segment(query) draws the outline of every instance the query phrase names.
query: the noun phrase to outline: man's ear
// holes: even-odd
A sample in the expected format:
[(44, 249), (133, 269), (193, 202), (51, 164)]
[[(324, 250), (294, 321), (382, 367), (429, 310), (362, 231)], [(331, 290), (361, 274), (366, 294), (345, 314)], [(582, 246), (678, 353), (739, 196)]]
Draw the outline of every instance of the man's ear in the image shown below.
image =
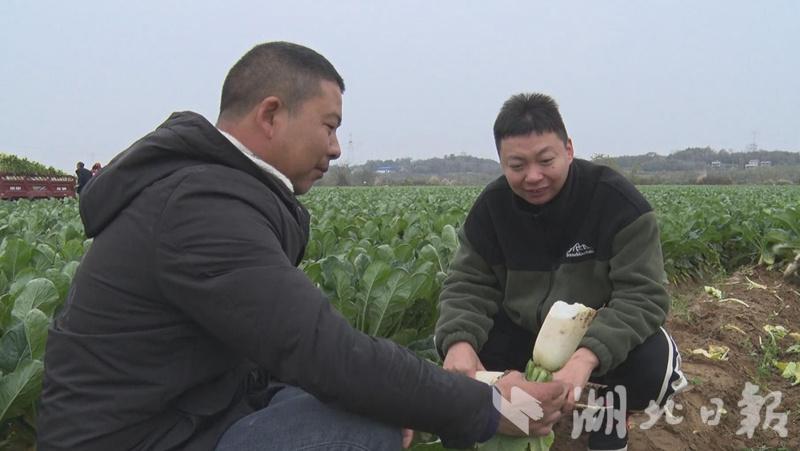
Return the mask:
[(574, 151), (573, 144), (571, 138), (568, 138), (567, 141), (566, 145), (566, 149), (569, 161), (571, 161), (574, 157)]
[(278, 114), (285, 106), (279, 98), (275, 96), (268, 96), (259, 103), (256, 108), (256, 121), (259, 127), (269, 139), (273, 136), (276, 124), (276, 118)]

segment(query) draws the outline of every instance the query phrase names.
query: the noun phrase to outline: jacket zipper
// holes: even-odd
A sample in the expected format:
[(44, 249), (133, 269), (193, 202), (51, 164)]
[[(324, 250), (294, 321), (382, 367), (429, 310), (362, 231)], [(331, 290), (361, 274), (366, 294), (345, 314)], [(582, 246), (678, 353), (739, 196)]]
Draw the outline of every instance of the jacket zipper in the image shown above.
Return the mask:
[(553, 285), (556, 266), (552, 266), (551, 268), (548, 286), (546, 293), (544, 297), (540, 302), (537, 308), (537, 324), (539, 329), (541, 329), (543, 322), (542, 316), (543, 310), (544, 305), (551, 291)]

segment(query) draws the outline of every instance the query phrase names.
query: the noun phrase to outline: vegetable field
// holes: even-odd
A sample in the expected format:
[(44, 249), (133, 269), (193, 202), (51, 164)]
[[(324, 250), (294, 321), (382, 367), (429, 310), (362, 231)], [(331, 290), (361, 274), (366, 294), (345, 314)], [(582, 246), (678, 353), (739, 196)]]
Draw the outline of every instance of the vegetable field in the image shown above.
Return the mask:
[[(731, 324), (745, 335), (734, 336), (740, 345), (745, 339), (753, 342), (737, 365), (753, 365), (748, 381), (794, 394), (794, 404), (781, 404), (795, 425), (800, 421), (800, 401), (794, 381), (776, 363), (787, 365), (800, 361), (799, 352), (790, 352), (793, 333), (800, 332), (800, 322), (786, 323), (789, 310), (751, 320), (754, 333), (734, 320), (757, 310), (734, 302), (720, 302), (730, 295), (716, 299), (702, 290), (705, 284), (726, 293), (738, 288), (721, 285), (734, 276), (767, 287), (750, 291), (749, 306), (777, 296), (795, 312), (800, 308), (800, 294), (784, 282), (780, 273), (800, 252), (800, 187), (647, 187), (641, 188), (659, 216), (665, 262), (674, 301), (671, 326), (692, 332), (691, 346), (707, 348), (710, 344), (725, 344), (718, 331), (703, 329)], [(302, 199), (312, 213), (311, 240), (301, 267), (355, 327), (367, 333), (392, 339), (436, 362), (431, 336), (436, 317), (436, 300), (451, 257), (457, 246), (456, 231), (481, 188), (473, 187), (380, 187), (376, 188), (316, 188)], [(46, 327), (65, 297), (74, 271), (89, 242), (84, 237), (75, 200), (0, 202), (0, 449), (34, 442), (35, 405), (40, 389)], [(725, 307), (719, 308), (721, 325), (695, 322), (700, 309), (708, 315), (707, 300)], [(763, 433), (764, 440), (754, 439), (743, 443), (756, 449), (778, 436)], [(687, 360), (706, 359), (677, 341)], [(786, 330), (779, 338), (762, 330), (766, 325), (781, 326)], [(731, 361), (708, 359), (710, 364), (725, 369)], [(799, 431), (794, 426), (794, 442), (777, 439), (780, 446), (797, 443)], [(663, 448), (651, 442), (648, 449), (691, 449), (679, 447)], [(756, 275), (741, 272), (743, 268), (758, 268)], [(735, 402), (727, 408), (732, 413), (738, 410)], [(730, 449), (701, 446), (695, 449)], [(641, 449), (632, 441), (631, 450)], [(557, 435), (569, 437), (569, 431)]]
[(48, 325), (55, 310), (63, 303), (73, 276), (85, 249), (85, 238), (75, 199), (53, 200), (6, 202), (0, 204), (0, 449), (18, 449), (34, 440), (35, 409), (34, 405), (39, 396), (43, 366), (43, 359)]

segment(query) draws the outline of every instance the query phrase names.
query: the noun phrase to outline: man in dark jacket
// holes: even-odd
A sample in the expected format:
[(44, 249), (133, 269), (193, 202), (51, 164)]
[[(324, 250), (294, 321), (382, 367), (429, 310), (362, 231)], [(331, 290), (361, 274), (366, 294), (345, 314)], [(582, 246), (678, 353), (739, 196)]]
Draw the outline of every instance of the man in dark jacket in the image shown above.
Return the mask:
[(85, 168), (84, 162), (78, 162), (76, 168), (77, 182), (76, 191), (79, 195), (85, 186), (93, 176), (92, 172)]
[[(216, 127), (194, 112), (174, 113), (166, 122), (113, 159), (93, 181), (81, 197), (80, 210), (87, 235), (94, 239), (78, 270), (64, 307), (49, 330), (38, 432), (38, 450), (190, 450), (397, 449), (401, 447), (401, 427), (435, 432), (453, 446), (467, 446), (499, 432), (512, 433), (516, 428), (493, 408), (493, 389), (476, 381), (441, 369), (388, 340), (371, 338), (353, 329), (299, 268), (309, 233), (309, 214), (295, 196), (307, 192), (341, 153), (335, 132), (340, 124), (343, 81), (331, 64), (315, 51), (294, 44), (277, 42), (256, 46), (231, 68), (223, 86), (220, 113)], [(567, 383), (531, 384), (513, 372), (495, 386), (506, 398), (516, 386), (542, 402), (543, 417), (529, 423), (534, 434), (544, 434), (570, 406)]]
[[(611, 169), (574, 158), (573, 146), (554, 100), (542, 94), (520, 94), (511, 97), (501, 108), (494, 126), (494, 136), (504, 175), (489, 184), (477, 199), (459, 233), (460, 242), (440, 297), (440, 317), (436, 327), (436, 346), (444, 358), (444, 368), (470, 374), (482, 370), (523, 369), (530, 357), (535, 338), (551, 306), (558, 300), (580, 303), (600, 310), (574, 354), (553, 378), (584, 388), (588, 381), (625, 388), (626, 400), (616, 399), (618, 409), (645, 409), (652, 402), (661, 405), (687, 382), (680, 370), (680, 355), (671, 337), (662, 328), (669, 306), (657, 221), (651, 207), (633, 185)], [(623, 411), (622, 419), (607, 415), (614, 428), (592, 432), (589, 439), (589, 450), (624, 450), (628, 445)]]

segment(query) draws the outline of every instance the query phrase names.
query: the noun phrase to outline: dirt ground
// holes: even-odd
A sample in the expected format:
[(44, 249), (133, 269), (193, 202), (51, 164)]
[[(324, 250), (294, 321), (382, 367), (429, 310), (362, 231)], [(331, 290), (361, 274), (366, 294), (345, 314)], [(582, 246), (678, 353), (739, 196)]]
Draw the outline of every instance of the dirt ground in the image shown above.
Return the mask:
[[(723, 279), (671, 288), (673, 307), (667, 325), (681, 351), (684, 372), (689, 382), (688, 389), (675, 397), (674, 417), (663, 416), (650, 428), (643, 429), (642, 425), (652, 423), (650, 415), (643, 413), (632, 415), (629, 427), (629, 451), (793, 450), (800, 451), (800, 385), (792, 387), (790, 380), (783, 379), (775, 368), (765, 371), (763, 362), (764, 350), (760, 343), (768, 343), (768, 336), (762, 327), (766, 325), (781, 325), (791, 332), (800, 332), (800, 287), (785, 283), (780, 273), (759, 268), (741, 270)], [(764, 427), (769, 403), (774, 405), (774, 398), (769, 398), (760, 412), (760, 420), (753, 436), (749, 438), (744, 431), (737, 435), (746, 417), (737, 404), (743, 399), (742, 393), (748, 382), (759, 387), (757, 395), (767, 397), (768, 392), (782, 392), (780, 403), (771, 411), (787, 414), (787, 435), (784, 439), (772, 428)], [(568, 420), (556, 428), (555, 451), (586, 450), (586, 434), (575, 440), (569, 439), (573, 423)], [(691, 352), (697, 348), (708, 349), (709, 345), (723, 345), (729, 348), (727, 360), (718, 361)], [(724, 412), (717, 425), (706, 424), (713, 422), (713, 415), (707, 415), (707, 423), (701, 416), (701, 409), (705, 407), (707, 413), (713, 413), (716, 408), (711, 398), (722, 399)], [(709, 285), (723, 291), (723, 299), (734, 298), (746, 303), (749, 307), (732, 300), (721, 302), (705, 292), (704, 285)], [(783, 351), (796, 341), (787, 336), (777, 343)], [(800, 354), (781, 355), (783, 360), (799, 361)], [(772, 427), (778, 424), (777, 419), (771, 422)]]

